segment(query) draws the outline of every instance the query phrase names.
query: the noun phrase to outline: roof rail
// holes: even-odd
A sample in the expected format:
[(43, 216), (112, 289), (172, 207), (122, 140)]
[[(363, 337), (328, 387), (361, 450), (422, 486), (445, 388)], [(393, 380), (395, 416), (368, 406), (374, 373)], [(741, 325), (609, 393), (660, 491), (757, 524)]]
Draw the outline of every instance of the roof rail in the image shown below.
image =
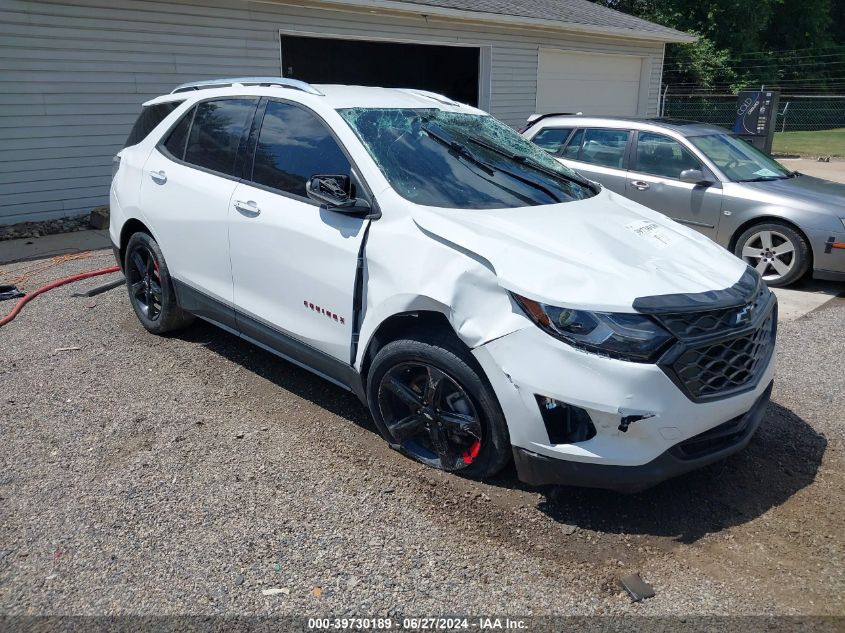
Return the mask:
[(306, 82), (294, 79), (279, 77), (259, 77), (244, 77), (220, 79), (213, 79), (201, 81), (185, 83), (178, 86), (170, 93), (172, 94), (197, 90), (216, 88), (241, 85), (278, 86), (302, 91), (313, 95), (324, 96), (324, 94)]
[(442, 94), (424, 90), (411, 88), (399, 88), (398, 90), (406, 93), (424, 97), (446, 105), (459, 106), (462, 104), (443, 95)]

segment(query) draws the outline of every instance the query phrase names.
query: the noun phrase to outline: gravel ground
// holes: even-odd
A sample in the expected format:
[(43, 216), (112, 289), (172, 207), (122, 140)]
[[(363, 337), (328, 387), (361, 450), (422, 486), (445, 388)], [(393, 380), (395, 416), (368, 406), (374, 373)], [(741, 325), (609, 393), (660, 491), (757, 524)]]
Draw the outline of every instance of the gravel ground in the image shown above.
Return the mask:
[[(160, 338), (147, 334), (134, 317), (122, 288), (93, 298), (72, 298), (71, 294), (109, 280), (105, 276), (55, 290), (34, 300), (0, 335), (0, 614), (399, 614), (420, 616), (449, 613), (573, 614), (845, 614), (843, 428), (845, 300), (835, 300), (817, 312), (780, 327), (777, 388), (764, 425), (747, 450), (725, 462), (634, 496), (567, 488), (538, 491), (524, 488), (510, 471), (489, 483), (470, 482), (416, 465), (387, 448), (354, 396), (202, 322), (177, 335)], [(33, 276), (24, 289), (67, 275), (112, 264), (111, 255), (100, 252), (88, 260), (67, 262)], [(637, 571), (657, 589), (655, 598), (633, 605), (618, 587), (618, 577)], [(270, 597), (261, 592), (271, 588), (285, 590)]]
[(0, 242), (7, 240), (23, 238), (36, 238), (41, 236), (90, 229), (89, 214), (79, 215), (79, 216), (36, 222), (29, 222), (7, 225), (0, 225)]

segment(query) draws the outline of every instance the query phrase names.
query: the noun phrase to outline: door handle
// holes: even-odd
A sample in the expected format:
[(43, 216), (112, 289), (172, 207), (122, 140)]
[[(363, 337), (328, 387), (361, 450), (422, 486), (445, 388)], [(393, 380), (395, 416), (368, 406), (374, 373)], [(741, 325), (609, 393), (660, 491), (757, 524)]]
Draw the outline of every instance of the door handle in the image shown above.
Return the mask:
[(155, 183), (159, 184), (163, 184), (167, 182), (167, 177), (165, 171), (160, 170), (158, 171), (150, 171), (150, 176)]
[(233, 202), (235, 209), (243, 214), (251, 216), (256, 216), (260, 214), (260, 209), (255, 201), (241, 201), (237, 200)]
[(639, 180), (635, 180), (630, 182), (631, 186), (640, 191), (644, 191), (650, 189), (650, 184), (647, 182)]

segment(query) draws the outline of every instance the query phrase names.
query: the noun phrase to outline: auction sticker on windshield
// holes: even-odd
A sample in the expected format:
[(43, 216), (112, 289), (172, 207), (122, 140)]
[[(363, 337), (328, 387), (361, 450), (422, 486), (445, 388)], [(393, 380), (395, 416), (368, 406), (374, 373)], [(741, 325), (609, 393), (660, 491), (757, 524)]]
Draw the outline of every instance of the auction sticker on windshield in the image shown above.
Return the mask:
[(674, 243), (677, 239), (678, 235), (667, 228), (650, 221), (644, 220), (639, 220), (626, 225), (626, 228), (639, 236), (652, 242), (654, 247), (660, 249), (666, 248)]

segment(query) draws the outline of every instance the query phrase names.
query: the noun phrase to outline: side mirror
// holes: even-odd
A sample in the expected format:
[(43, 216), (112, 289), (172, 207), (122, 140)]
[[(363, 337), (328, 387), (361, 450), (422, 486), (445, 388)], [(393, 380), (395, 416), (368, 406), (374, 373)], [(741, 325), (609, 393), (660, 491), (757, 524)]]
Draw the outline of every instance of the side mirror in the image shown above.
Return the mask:
[(352, 197), (351, 193), (352, 187), (351, 178), (347, 175), (314, 175), (306, 182), (306, 191), (308, 198), (320, 203), (322, 207), (328, 210), (348, 215), (363, 217), (374, 217), (374, 211), (368, 200)]
[(679, 177), (680, 181), (691, 184), (702, 185), (707, 184), (711, 184), (712, 181), (706, 178), (701, 170), (697, 169), (686, 169), (681, 172)]

